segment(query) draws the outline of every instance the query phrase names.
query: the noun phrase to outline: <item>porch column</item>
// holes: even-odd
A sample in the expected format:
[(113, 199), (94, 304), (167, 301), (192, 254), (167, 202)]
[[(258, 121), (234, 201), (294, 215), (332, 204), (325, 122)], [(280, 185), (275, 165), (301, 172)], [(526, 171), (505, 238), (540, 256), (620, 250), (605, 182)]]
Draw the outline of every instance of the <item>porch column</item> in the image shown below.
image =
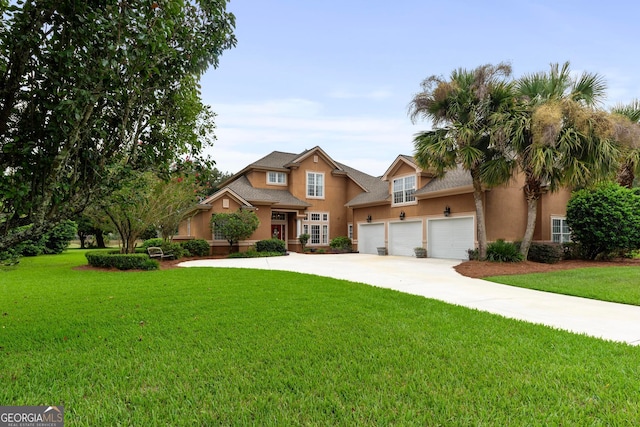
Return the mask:
[(296, 238), (298, 238), (300, 236), (302, 228), (301, 219), (297, 219), (296, 222), (297, 227), (297, 231)]

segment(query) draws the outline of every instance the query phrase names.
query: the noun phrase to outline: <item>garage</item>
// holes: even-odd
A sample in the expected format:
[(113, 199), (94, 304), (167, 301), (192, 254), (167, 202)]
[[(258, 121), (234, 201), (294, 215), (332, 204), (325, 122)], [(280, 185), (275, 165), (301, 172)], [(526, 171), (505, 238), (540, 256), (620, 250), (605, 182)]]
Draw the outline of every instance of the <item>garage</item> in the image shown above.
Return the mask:
[(428, 220), (428, 233), (427, 237), (428, 243), (428, 256), (434, 258), (457, 259), (468, 259), (468, 254), (467, 250), (475, 248), (474, 217), (466, 217), (464, 218), (449, 218), (433, 220)]
[(383, 222), (378, 224), (360, 224), (358, 230), (358, 250), (360, 253), (377, 254), (377, 247), (385, 247), (385, 231)]
[(422, 221), (409, 221), (405, 222), (395, 222), (389, 224), (389, 255), (408, 256), (414, 256), (414, 247), (422, 247)]

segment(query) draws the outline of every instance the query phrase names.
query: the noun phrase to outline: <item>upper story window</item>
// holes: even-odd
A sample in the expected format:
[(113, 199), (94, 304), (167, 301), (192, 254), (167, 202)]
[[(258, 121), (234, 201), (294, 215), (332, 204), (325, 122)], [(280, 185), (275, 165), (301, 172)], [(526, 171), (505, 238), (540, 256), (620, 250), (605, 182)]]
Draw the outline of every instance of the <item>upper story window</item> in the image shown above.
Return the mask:
[(324, 173), (307, 172), (307, 197), (314, 198), (324, 198)]
[(570, 230), (566, 218), (554, 217), (556, 218), (552, 218), (552, 241), (555, 243), (559, 243), (570, 242)]
[(283, 172), (278, 172), (271, 171), (267, 172), (267, 184), (278, 185), (286, 185), (286, 174)]
[(396, 204), (411, 202), (415, 201), (416, 181), (415, 175), (398, 178), (393, 180), (393, 203)]

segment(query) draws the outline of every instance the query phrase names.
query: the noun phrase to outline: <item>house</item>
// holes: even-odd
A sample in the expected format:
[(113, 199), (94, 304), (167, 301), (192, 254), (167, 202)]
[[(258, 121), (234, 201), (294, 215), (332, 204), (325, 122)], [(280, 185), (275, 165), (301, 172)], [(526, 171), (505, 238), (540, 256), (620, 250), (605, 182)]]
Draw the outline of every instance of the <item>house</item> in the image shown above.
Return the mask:
[[(362, 253), (377, 253), (377, 247), (386, 247), (390, 255), (412, 256), (416, 247), (425, 247), (429, 257), (459, 259), (468, 258), (467, 250), (477, 247), (475, 207), (471, 177), (464, 169), (451, 170), (439, 179), (430, 171), (421, 169), (411, 156), (399, 155), (381, 177), (374, 177), (335, 161), (318, 146), (298, 154), (275, 151), (249, 165), (226, 181), (220, 190), (201, 202), (180, 225), (178, 235), (173, 238), (178, 241), (199, 238), (209, 241), (214, 254), (228, 252), (228, 242), (209, 227), (211, 216), (219, 212), (233, 212), (240, 208), (254, 210), (260, 220), (260, 226), (248, 240), (239, 243), (240, 250), (245, 250), (257, 241), (274, 237), (284, 240), (289, 251), (302, 251), (297, 237), (304, 232), (311, 235), (307, 247), (326, 248), (333, 237), (344, 236), (351, 237), (355, 248)], [(483, 196), (488, 241), (502, 239), (514, 241), (522, 238), (527, 222), (527, 206), (522, 189), (523, 177), (519, 175), (504, 186), (485, 190)], [(569, 240), (565, 217), (569, 191), (563, 190), (555, 193), (546, 192), (539, 202), (534, 241), (559, 242)]]

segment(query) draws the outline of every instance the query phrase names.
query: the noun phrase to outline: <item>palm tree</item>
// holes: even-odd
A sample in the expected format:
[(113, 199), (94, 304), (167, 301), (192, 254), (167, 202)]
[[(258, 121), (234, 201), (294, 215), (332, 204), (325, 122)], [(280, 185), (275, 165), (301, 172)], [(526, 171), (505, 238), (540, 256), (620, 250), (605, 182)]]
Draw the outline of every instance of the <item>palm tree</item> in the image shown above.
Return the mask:
[(528, 210), (527, 224), (521, 246), (521, 252), (526, 259), (535, 229), (538, 202), (546, 188), (553, 191), (565, 186), (584, 186), (608, 174), (615, 168), (617, 151), (612, 141), (613, 127), (608, 115), (604, 112), (595, 108), (605, 96), (606, 85), (600, 75), (585, 72), (574, 78), (571, 74), (568, 61), (561, 66), (553, 63), (549, 72), (540, 72), (522, 77), (514, 84), (519, 103), (507, 116), (500, 114), (494, 116), (494, 124), (501, 129), (497, 132), (507, 144), (519, 167), (525, 176), (524, 192)]
[(628, 105), (618, 104), (611, 109), (614, 122), (614, 129), (615, 139), (618, 143), (619, 148), (621, 152), (620, 165), (617, 175), (617, 181), (620, 185), (631, 189), (636, 176), (640, 174), (640, 100), (635, 100)]
[(431, 120), (436, 129), (417, 133), (414, 138), (415, 158), (418, 165), (425, 169), (433, 169), (437, 176), (443, 176), (445, 172), (461, 165), (472, 176), (477, 222), (477, 234), (479, 255), (481, 259), (486, 258), (487, 239), (482, 194), (484, 188), (506, 182), (511, 176), (509, 167), (504, 156), (492, 145), (490, 119), (493, 114), (512, 108), (513, 95), (510, 85), (505, 80), (510, 76), (511, 68), (509, 64), (501, 63), (496, 66), (488, 64), (478, 67), (473, 70), (459, 69), (453, 71), (448, 80), (438, 76), (431, 76), (422, 82), (423, 91), (414, 96), (409, 106), (410, 117), (415, 124), (417, 117)]

